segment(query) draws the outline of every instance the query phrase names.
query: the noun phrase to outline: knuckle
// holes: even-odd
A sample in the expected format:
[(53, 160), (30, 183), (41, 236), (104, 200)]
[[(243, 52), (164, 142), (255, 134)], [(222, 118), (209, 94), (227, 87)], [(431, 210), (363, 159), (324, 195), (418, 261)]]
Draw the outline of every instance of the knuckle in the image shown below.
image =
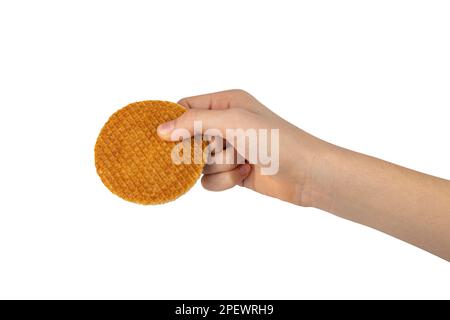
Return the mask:
[(242, 89), (231, 89), (230, 92), (231, 93), (238, 95), (245, 96), (249, 96), (249, 93), (246, 91)]

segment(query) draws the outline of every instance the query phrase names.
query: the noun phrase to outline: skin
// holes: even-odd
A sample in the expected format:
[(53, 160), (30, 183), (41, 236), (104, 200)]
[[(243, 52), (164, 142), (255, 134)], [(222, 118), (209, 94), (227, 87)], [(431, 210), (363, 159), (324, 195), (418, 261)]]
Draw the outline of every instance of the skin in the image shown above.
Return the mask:
[[(215, 143), (221, 142), (220, 137), (225, 137), (225, 130), (234, 128), (279, 129), (279, 172), (275, 175), (261, 175), (260, 164), (212, 164), (205, 167), (202, 184), (207, 190), (220, 191), (239, 185), (263, 194), (306, 207), (315, 207), (352, 221), (377, 229), (421, 248), (450, 261), (450, 181), (421, 173), (331, 144), (309, 134), (278, 116), (245, 91), (239, 90), (230, 90), (209, 94), (185, 98), (178, 102), (189, 110), (179, 118), (159, 126), (158, 133), (162, 139), (172, 140), (171, 134), (175, 129), (184, 128), (194, 135), (194, 121), (202, 121), (203, 131), (211, 128), (218, 129), (219, 133)], [(227, 141), (227, 147), (216, 153), (214, 157), (228, 157), (236, 154), (235, 141)], [(245, 159), (245, 151), (240, 153)]]

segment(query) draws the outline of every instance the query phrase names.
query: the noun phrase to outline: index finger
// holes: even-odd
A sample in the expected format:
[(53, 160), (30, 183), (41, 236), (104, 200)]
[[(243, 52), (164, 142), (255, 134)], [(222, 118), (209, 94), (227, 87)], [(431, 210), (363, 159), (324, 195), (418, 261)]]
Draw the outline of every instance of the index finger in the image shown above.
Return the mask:
[(227, 109), (239, 107), (244, 108), (249, 108), (249, 102), (254, 99), (251, 95), (244, 91), (239, 89), (234, 89), (232, 90), (222, 91), (213, 93), (194, 96), (181, 99), (178, 103), (188, 109)]

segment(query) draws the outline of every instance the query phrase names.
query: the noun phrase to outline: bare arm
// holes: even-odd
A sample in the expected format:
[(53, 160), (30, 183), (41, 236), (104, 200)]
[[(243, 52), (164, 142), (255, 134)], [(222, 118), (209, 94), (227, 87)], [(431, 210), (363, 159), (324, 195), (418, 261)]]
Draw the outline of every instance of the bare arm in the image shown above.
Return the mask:
[(450, 261), (450, 181), (417, 172), (382, 160), (327, 144), (323, 154), (317, 160), (310, 186), (310, 205), (335, 214), (342, 217), (374, 228), (415, 245)]

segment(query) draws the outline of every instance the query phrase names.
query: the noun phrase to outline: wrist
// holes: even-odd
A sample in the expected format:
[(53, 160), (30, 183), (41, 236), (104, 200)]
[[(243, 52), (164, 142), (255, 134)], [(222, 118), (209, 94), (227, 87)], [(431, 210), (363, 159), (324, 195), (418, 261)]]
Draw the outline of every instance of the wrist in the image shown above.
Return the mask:
[(304, 151), (306, 154), (302, 156), (304, 165), (302, 177), (299, 184), (300, 193), (300, 198), (299, 205), (307, 207), (314, 207), (330, 211), (334, 202), (333, 198), (336, 181), (336, 171), (339, 170), (337, 163), (338, 161), (337, 156), (343, 149), (310, 135), (303, 141), (303, 146), (299, 149)]

